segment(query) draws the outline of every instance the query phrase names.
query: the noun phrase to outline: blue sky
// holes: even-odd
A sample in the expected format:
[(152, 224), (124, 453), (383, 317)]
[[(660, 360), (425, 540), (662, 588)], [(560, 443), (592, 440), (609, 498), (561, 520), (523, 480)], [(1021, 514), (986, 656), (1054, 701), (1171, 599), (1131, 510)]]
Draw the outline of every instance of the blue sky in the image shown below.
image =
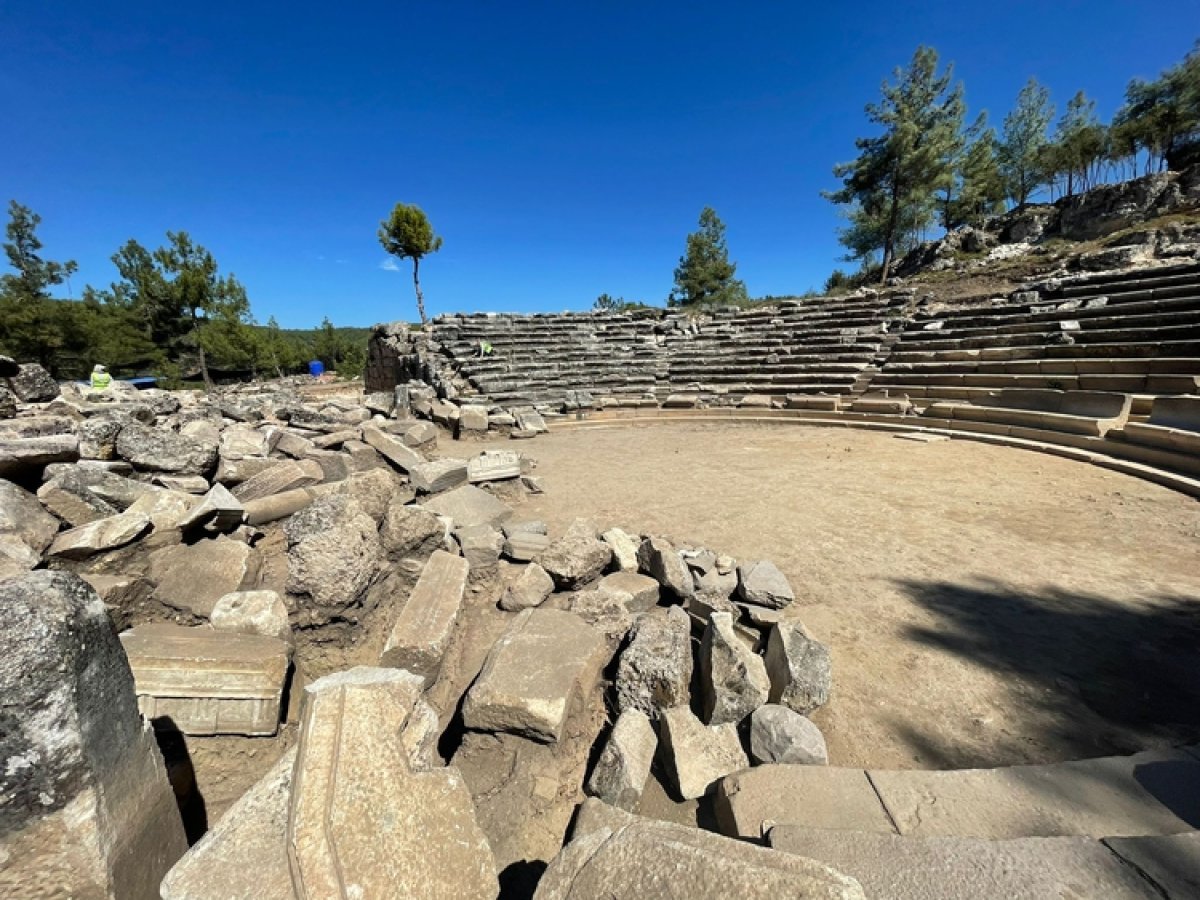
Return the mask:
[(973, 113), (986, 108), (997, 125), (1031, 74), (1050, 87), (1060, 109), (1077, 88), (1096, 98), (1101, 117), (1112, 115), (1131, 76), (1151, 77), (1183, 57), (1200, 33), (1200, 2), (898, 3), (404, 3), (40, 3), (0, 4), (1, 200), (16, 199), (41, 213), (46, 256), (79, 261), (71, 292), (115, 278), (109, 257), (128, 237), (158, 247), (168, 229), (188, 231), (246, 284), (258, 320), (274, 314), (285, 327), (309, 327), (328, 315), (336, 324), (359, 325), (414, 316), (410, 271), (387, 271), (374, 231), (396, 200), (421, 204), (446, 242), (421, 268), (429, 312), (586, 309), (601, 292), (660, 304), (670, 289), (673, 269), (703, 205), (712, 205), (727, 223), (729, 248), (752, 295), (797, 293), (820, 285), (839, 259), (837, 211), (818, 192), (836, 186), (830, 167), (854, 156), (853, 139), (867, 132), (862, 106), (877, 98), (880, 81), (924, 42), (955, 63)]

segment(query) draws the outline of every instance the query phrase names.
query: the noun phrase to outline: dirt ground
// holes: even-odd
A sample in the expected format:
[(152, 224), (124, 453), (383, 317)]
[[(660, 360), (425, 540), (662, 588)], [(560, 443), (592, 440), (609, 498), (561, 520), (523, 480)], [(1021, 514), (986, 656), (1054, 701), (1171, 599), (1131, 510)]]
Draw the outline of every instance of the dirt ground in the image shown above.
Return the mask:
[(1057, 761), (1197, 741), (1200, 727), (1200, 503), (1156, 485), (1058, 457), (964, 441), (920, 444), (861, 430), (684, 424), (556, 432), (523, 444), (548, 490), (520, 506), (518, 518), (543, 518), (557, 535), (576, 515), (729, 553), (741, 560), (770, 558), (788, 575), (799, 599), (788, 611), (832, 647), (835, 685), (833, 702), (813, 716), (827, 737), (832, 765), (899, 768), (949, 768)]

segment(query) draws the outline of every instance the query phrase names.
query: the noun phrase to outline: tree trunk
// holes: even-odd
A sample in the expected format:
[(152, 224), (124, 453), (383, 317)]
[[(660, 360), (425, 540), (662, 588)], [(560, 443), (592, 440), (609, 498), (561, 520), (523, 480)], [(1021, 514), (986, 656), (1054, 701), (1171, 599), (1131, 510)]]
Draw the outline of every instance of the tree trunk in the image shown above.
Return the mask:
[(198, 340), (197, 345), (199, 353), (199, 361), (202, 377), (205, 387), (206, 392), (211, 391), (214, 386), (208, 370), (205, 353), (203, 347)]
[(417, 306), (422, 326), (427, 325), (427, 318), (424, 305), (422, 293), (419, 282), (419, 257), (414, 257), (413, 262), (414, 266), (413, 277)]

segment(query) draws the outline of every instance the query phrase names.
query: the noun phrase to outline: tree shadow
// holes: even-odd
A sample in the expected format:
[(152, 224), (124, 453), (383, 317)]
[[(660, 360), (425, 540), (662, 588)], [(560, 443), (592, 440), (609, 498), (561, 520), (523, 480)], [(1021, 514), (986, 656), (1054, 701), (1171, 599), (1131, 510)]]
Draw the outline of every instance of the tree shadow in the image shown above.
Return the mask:
[(155, 738), (164, 761), (169, 781), (172, 787), (183, 824), (188, 846), (193, 845), (209, 830), (206, 803), (197, 785), (194, 768), (185, 736), (169, 716), (161, 716), (152, 720)]
[[(905, 581), (896, 582), (914, 603), (939, 617), (936, 626), (909, 625), (905, 635), (915, 642), (954, 654), (1000, 673), (1008, 673), (1031, 689), (1021, 693), (1047, 723), (1045, 741), (1080, 756), (1135, 752), (1150, 746), (1178, 745), (1200, 740), (1200, 597), (1161, 595), (1129, 602), (1050, 586), (1037, 591), (1021, 590), (992, 579), (976, 579), (968, 583)], [(942, 745), (933, 735), (911, 736), (931, 759), (955, 765), (956, 748)]]

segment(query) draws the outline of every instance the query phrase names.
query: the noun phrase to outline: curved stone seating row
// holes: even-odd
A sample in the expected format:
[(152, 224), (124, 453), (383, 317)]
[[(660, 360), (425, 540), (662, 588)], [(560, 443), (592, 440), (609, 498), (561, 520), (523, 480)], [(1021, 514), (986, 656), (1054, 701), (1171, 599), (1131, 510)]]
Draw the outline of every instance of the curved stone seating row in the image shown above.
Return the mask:
[(1102, 437), (1110, 430), (1125, 425), (1130, 414), (1131, 398), (1126, 394), (1106, 392), (1016, 389), (993, 391), (974, 399), (970, 403), (934, 402), (926, 408), (923, 414), (934, 417), (999, 423)]
[(1181, 397), (1159, 397), (1154, 400), (1148, 423), (1130, 422), (1123, 427), (1123, 438), (1132, 443), (1200, 456), (1200, 397)]

